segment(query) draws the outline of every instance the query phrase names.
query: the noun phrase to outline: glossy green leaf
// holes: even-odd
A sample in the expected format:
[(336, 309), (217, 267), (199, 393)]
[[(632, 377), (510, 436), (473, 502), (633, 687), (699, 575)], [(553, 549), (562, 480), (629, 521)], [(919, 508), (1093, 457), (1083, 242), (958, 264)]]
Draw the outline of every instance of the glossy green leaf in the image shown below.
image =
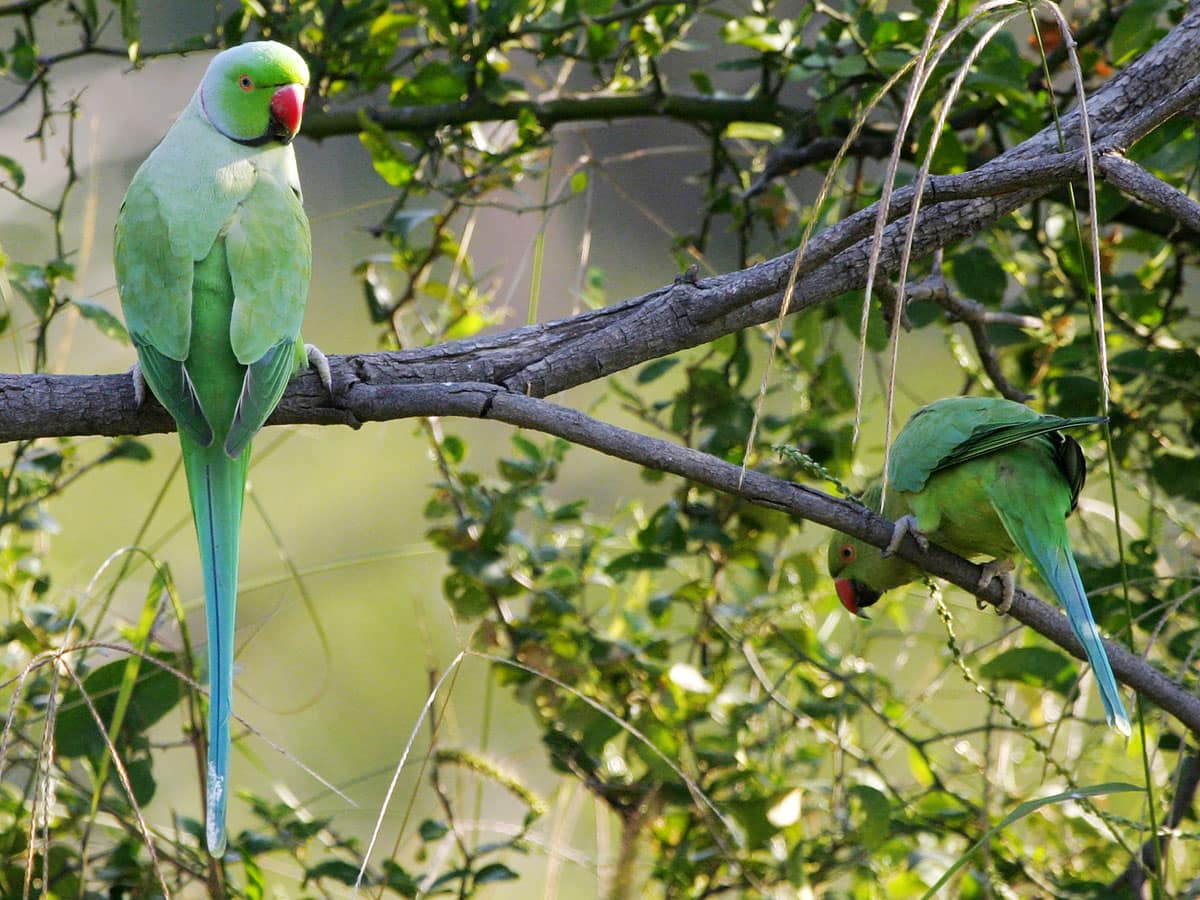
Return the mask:
[(1013, 681), (1047, 689), (1065, 695), (1073, 686), (1075, 679), (1075, 667), (1072, 659), (1063, 652), (1045, 647), (1034, 647), (1012, 648), (987, 661), (980, 669), (981, 676), (990, 679)]

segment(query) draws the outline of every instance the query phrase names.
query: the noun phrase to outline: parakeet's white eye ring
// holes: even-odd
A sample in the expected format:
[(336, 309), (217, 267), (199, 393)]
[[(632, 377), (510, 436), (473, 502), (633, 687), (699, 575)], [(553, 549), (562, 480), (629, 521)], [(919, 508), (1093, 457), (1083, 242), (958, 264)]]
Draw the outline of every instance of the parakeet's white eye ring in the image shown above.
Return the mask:
[(244, 91), (251, 91), (254, 87), (253, 81), (248, 74), (242, 74), (238, 80), (239, 87)]
[(856, 556), (856, 551), (853, 545), (848, 544), (842, 546), (839, 551), (839, 555), (841, 560), (848, 563), (853, 561)]

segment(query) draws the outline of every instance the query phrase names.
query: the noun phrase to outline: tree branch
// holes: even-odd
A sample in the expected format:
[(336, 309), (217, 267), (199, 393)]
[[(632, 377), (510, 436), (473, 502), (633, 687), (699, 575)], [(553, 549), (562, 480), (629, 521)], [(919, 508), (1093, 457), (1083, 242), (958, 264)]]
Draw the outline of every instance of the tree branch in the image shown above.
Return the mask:
[(1161, 180), (1135, 163), (1118, 154), (1105, 154), (1098, 159), (1098, 169), (1105, 180), (1127, 194), (1170, 215), (1178, 222), (1192, 231), (1200, 234), (1200, 204), (1173, 186)]
[(543, 100), (534, 99), (495, 101), (477, 97), (461, 102), (421, 106), (374, 107), (368, 106), (347, 110), (306, 112), (302, 132), (305, 136), (319, 140), (327, 137), (358, 134), (362, 129), (363, 117), (389, 131), (417, 132), (481, 121), (515, 120), (522, 112), (532, 113), (542, 125), (548, 127), (562, 122), (608, 120), (622, 118), (668, 117), (688, 122), (724, 124), (736, 121), (747, 121), (781, 124), (800, 118), (801, 112), (766, 96), (746, 98), (642, 92), (625, 94), (562, 94)]

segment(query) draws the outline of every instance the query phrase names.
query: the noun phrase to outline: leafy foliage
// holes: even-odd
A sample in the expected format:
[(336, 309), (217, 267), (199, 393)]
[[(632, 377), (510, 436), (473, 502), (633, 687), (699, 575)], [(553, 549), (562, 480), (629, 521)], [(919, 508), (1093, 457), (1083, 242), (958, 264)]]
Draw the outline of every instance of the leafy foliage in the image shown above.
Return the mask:
[[(642, 499), (614, 505), (562, 493), (561, 472), (579, 461), (566, 443), (516, 434), (492, 472), (471, 465), (468, 440), (423, 423), (439, 476), (425, 509), (429, 539), (445, 557), (444, 599), (503, 689), (529, 712), (550, 770), (588, 793), (618, 834), (606, 889), (615, 897), (646, 891), (672, 897), (748, 895), (918, 896), (948, 872), (956, 896), (1118, 896), (1114, 883), (1171, 803), (1174, 778), (1196, 754), (1172, 720), (1145, 720), (1151, 790), (1137, 805), (1094, 785), (1143, 775), (1088, 718), (1078, 665), (1026, 632), (963, 643), (928, 621), (931, 604), (891, 602), (870, 631), (847, 631), (817, 557), (818, 532), (777, 512), (644, 470)], [(687, 173), (703, 203), (693, 228), (672, 241), (681, 270), (729, 246), (743, 267), (794, 247), (810, 218), (825, 224), (881, 196), (875, 160), (887, 156), (910, 74), (902, 75), (850, 148), (851, 163), (822, 208), (800, 199), (790, 173), (824, 168), (870, 99), (920, 51), (935, 4), (832, 3), (804, 5), (557, 0), (244, 2), (211, 35), (179, 36), (178, 47), (210, 47), (263, 36), (296, 45), (313, 66), (310, 135), (354, 134), (369, 155), (387, 210), (372, 229), (381, 249), (352, 271), (381, 348), (467, 337), (501, 320), (495, 277), (473, 266), (470, 237), (479, 208), (514, 203), (543, 217), (588, 198), (606, 160), (554, 161), (560, 124), (667, 115), (690, 126), (705, 161)], [(157, 562), (140, 623), (112, 645), (103, 617), (84, 622), (50, 557), (56, 496), (108, 463), (147, 461), (145, 444), (46, 439), (13, 447), (3, 467), (0, 543), (9, 724), (0, 758), (0, 894), (151, 896), (174, 891), (254, 898), (270, 895), (287, 866), (301, 896), (331, 896), (361, 880), (379, 896), (525, 896), (522, 862), (537, 849), (549, 806), (525, 780), (473, 748), (435, 745), (425, 769), (443, 814), (417, 823), (403, 853), (366, 866), (361, 840), (298, 802), (243, 795), (256, 824), (233, 838), (227, 860), (204, 856), (201, 822), (182, 816), (148, 836), (139, 818), (165, 765), (204, 754), (195, 660), (168, 568)], [(1200, 494), (1200, 369), (1195, 301), (1186, 291), (1198, 257), (1195, 234), (1104, 187), (1097, 204), (1111, 378), (1110, 461), (1141, 535), (1119, 548), (1097, 519), (1085, 518), (1078, 556), (1099, 622), (1194, 691), (1199, 624), (1193, 577)], [(1101, 387), (1090, 315), (1091, 265), (1065, 189), (910, 272), (940, 285), (908, 308), (913, 337), (938, 371), (913, 392), (993, 389), (1000, 376), (1063, 415), (1095, 410)], [(869, 467), (851, 460), (862, 297), (846, 296), (785, 322), (754, 445), (747, 447), (771, 335), (748, 329), (607, 382), (606, 407), (689, 446), (778, 477), (860, 480)], [(77, 254), (64, 223), (75, 184), (74, 126), (88, 96), (63, 101), (50, 90), (57, 65), (80, 54), (117, 52), (139, 62), (176, 49), (142, 46), (137, 4), (45, 1), (0, 7), (14, 28), (0, 52), (0, 71), (22, 102), (42, 104), (36, 139), (62, 150), (66, 177), (59, 197), (45, 201), (14, 158), (0, 155), (0, 185), (46, 223), (53, 245), (37, 261), (0, 258), (0, 334), (21, 335), (34, 373), (50, 368), (51, 329), (72, 314), (116, 342), (126, 334), (102, 300), (73, 295)], [(1050, 23), (1006, 27), (977, 57), (933, 158), (939, 174), (971, 170), (1048, 125), (1067, 59)], [(1147, 50), (1183, 13), (1183, 4), (1137, 0), (1090, 11), (1075, 33), (1090, 89)], [(1129, 158), (1185, 192), (1195, 183), (1197, 121), (1179, 117), (1133, 147)], [(503, 795), (517, 809), (503, 839), (478, 843), (464, 811), (438, 779), (453, 773)], [(986, 24), (979, 22), (935, 69), (913, 120), (930, 124), (902, 147), (907, 179), (929, 144), (940, 98)], [(1198, 862), (1195, 837), (1177, 822), (1166, 890), (1185, 891)], [(49, 55), (41, 35), (60, 19), (79, 29), (78, 49)], [(956, 324), (967, 301), (994, 315), (970, 343)], [(584, 267), (580, 302), (606, 304), (604, 271)], [(872, 352), (887, 346), (885, 319), (874, 312), (861, 339)], [(152, 626), (160, 614), (176, 620), (182, 640), (168, 647)], [(132, 572), (122, 556), (101, 586), (108, 597)], [(954, 4), (961, 22), (979, 5)]]

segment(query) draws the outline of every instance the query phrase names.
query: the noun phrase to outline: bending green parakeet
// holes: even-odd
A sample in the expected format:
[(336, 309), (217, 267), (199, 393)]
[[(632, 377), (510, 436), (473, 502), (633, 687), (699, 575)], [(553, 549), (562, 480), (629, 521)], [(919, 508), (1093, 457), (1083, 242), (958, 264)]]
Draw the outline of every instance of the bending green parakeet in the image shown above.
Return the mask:
[[(1060, 430), (1101, 422), (1102, 417), (1064, 418), (1039, 414), (1020, 404), (1005, 399), (956, 397), (938, 401), (916, 411), (895, 439), (890, 455), (888, 497), (883, 514), (897, 523), (893, 538), (884, 554), (860, 540), (838, 533), (829, 548), (828, 563), (840, 600), (848, 610), (858, 615), (888, 590), (919, 579), (921, 570), (891, 554), (909, 532), (923, 545), (934, 542), (964, 557), (991, 556), (978, 589), (983, 590), (997, 574), (1002, 578), (1008, 605), (1014, 592), (1011, 557), (1018, 550), (1027, 557), (1063, 605), (1072, 628), (1094, 670), (1109, 725), (1124, 735), (1130, 734), (1130, 724), (1069, 545), (1066, 517), (1073, 511), (1085, 479), (1085, 461), (1079, 445)], [(880, 484), (867, 490), (863, 502), (879, 512)]]
[(239, 536), (251, 440), (277, 405), (290, 379), (311, 361), (329, 389), (329, 368), (320, 352), (304, 344), (299, 334), (310, 282), (311, 243), (291, 141), (300, 127), (308, 69), (299, 53), (266, 40), (231, 48), (214, 57), (190, 103), (133, 177), (116, 222), (114, 252), (118, 288), (127, 326), (139, 358), (133, 374), (139, 404), (146, 384), (177, 422), (202, 564), (206, 605), (210, 693), (207, 777), (206, 842), (212, 856), (224, 853)]

